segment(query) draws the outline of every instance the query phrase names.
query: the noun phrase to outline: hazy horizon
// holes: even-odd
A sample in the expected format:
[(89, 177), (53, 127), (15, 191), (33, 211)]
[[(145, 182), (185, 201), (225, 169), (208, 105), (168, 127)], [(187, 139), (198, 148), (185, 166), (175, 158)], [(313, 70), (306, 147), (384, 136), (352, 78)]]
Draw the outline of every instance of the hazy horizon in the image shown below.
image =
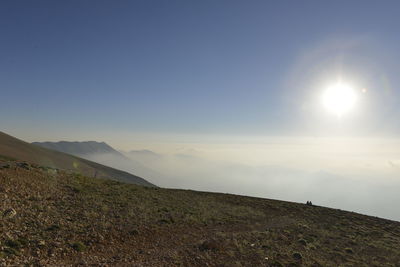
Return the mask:
[[(186, 137), (186, 142), (176, 143), (171, 141), (154, 143), (134, 142), (129, 146), (118, 147), (106, 142), (138, 163), (121, 162), (120, 158), (105, 154), (96, 154), (86, 155), (88, 159), (136, 174), (159, 186), (165, 187), (229, 193), (298, 202), (302, 203), (311, 200), (313, 204), (357, 212), (400, 221), (400, 216), (396, 207), (391, 204), (400, 201), (397, 190), (400, 185), (398, 174), (400, 170), (400, 139), (393, 138), (313, 137), (280, 137), (224, 138), (224, 142), (209, 136), (207, 142), (201, 143), (190, 142), (194, 137)], [(157, 155), (141, 155), (137, 153), (132, 156), (127, 152), (131, 151), (150, 150)]]

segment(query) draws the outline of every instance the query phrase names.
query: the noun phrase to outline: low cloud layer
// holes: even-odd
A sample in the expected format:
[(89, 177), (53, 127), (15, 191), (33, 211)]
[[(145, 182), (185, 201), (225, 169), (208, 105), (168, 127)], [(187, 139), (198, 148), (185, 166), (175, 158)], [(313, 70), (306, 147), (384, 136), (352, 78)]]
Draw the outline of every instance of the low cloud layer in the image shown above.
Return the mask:
[[(123, 153), (136, 163), (123, 162), (102, 156), (101, 162), (142, 176), (154, 183), (163, 187), (230, 193), (299, 202), (311, 200), (314, 204), (347, 210), (391, 219), (400, 220), (400, 213), (395, 205), (400, 201), (398, 191), (400, 184), (400, 141), (387, 139), (356, 139), (274, 138), (255, 144), (178, 144), (169, 153), (145, 150), (139, 150)], [(92, 160), (99, 161), (99, 157), (93, 157)]]

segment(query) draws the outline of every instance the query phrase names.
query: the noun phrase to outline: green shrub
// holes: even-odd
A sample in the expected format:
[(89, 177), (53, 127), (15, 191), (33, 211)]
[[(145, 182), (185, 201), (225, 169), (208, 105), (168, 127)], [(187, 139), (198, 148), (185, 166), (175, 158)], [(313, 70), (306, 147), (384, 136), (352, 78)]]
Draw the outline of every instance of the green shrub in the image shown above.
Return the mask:
[(60, 229), (60, 226), (56, 224), (54, 224), (50, 226), (45, 230), (50, 231), (55, 231)]
[(346, 253), (351, 254), (353, 254), (354, 253), (352, 249), (350, 248), (345, 248)]
[(18, 240), (14, 240), (8, 239), (7, 241), (6, 239), (5, 245), (10, 248), (17, 249), (18, 249), (22, 248), (23, 244)]
[(19, 255), (19, 251), (17, 249), (9, 247), (5, 247), (7, 248), (4, 248), (3, 253), (8, 256), (9, 255)]
[(81, 242), (77, 241), (79, 242), (75, 242), (71, 244), (72, 248), (79, 252), (82, 252), (86, 250), (87, 249), (86, 245)]

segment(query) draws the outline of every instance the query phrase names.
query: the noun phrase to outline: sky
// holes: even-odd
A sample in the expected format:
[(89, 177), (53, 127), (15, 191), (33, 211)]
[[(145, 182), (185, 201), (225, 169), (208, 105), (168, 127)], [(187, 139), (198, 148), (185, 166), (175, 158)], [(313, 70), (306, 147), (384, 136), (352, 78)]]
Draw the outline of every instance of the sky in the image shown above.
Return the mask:
[[(398, 1), (229, 1), (1, 1), (0, 7), (0, 88), (3, 100), (0, 108), (3, 130), (27, 139), (43, 138), (86, 139), (94, 132), (106, 139), (109, 133), (153, 135), (243, 135), (296, 135), (309, 136), (333, 134), (348, 135), (396, 135), (399, 130), (398, 115), (400, 107), (397, 88), (400, 57), (397, 52), (399, 41)], [(340, 76), (369, 91), (356, 112), (340, 123), (324, 116), (315, 98), (326, 84)], [(343, 124), (357, 125), (348, 130)]]
[[(234, 0), (170, 1), (73, 1), (13, 1), (0, 1), (0, 130), (27, 141), (91, 140), (104, 141), (119, 150), (148, 149), (166, 156), (156, 168), (170, 178), (155, 181), (164, 186), (228, 192), (306, 202), (308, 197), (324, 205), (357, 211), (399, 220), (400, 215), (390, 203), (400, 201), (394, 189), (400, 186), (396, 178), (400, 168), (400, 119), (399, 71), (400, 67), (399, 1), (238, 1)], [(348, 84), (356, 96), (356, 102), (350, 111), (340, 117), (328, 111), (321, 100), (326, 88), (339, 81)], [(371, 196), (376, 196), (379, 201), (371, 204)]]

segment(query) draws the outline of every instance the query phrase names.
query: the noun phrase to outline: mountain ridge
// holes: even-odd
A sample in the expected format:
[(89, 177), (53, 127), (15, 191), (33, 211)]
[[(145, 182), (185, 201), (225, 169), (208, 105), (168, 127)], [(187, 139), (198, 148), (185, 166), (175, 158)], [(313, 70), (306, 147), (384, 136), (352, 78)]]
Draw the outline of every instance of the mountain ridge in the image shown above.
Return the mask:
[(145, 166), (142, 162), (137, 159), (129, 157), (115, 149), (111, 146), (104, 142), (92, 141), (60, 141), (58, 142), (33, 142), (34, 145), (58, 151), (80, 157), (100, 164), (131, 173), (134, 173), (141, 177), (144, 177), (148, 179), (154, 179), (159, 180), (163, 177), (162, 173), (156, 172), (152, 168)]
[(85, 159), (72, 155), (31, 144), (0, 131), (0, 155), (11, 158), (14, 158), (34, 163), (43, 166), (61, 169), (82, 174), (91, 177), (105, 178), (117, 180), (128, 183), (131, 183), (148, 186), (156, 186), (140, 177), (124, 171), (113, 168)]

